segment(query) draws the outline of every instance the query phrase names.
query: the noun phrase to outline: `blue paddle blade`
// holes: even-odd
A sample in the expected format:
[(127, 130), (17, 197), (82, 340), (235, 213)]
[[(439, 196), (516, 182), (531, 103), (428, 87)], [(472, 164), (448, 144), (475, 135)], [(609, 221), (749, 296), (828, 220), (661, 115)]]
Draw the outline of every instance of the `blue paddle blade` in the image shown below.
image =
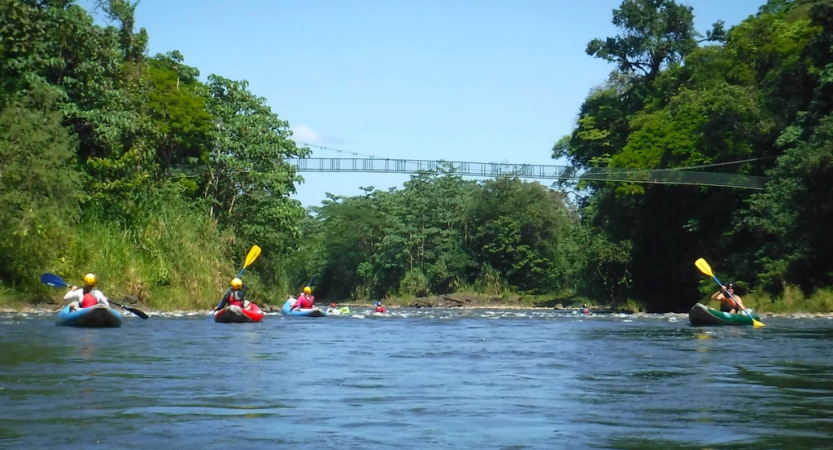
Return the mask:
[(70, 287), (62, 278), (57, 275), (49, 273), (44, 273), (41, 277), (41, 282), (49, 286), (54, 287)]

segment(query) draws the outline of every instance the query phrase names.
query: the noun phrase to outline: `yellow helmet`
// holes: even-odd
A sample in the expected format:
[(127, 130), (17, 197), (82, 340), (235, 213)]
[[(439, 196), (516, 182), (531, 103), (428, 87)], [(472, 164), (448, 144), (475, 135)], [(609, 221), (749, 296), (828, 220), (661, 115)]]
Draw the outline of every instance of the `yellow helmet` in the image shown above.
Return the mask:
[(236, 290), (241, 288), (242, 286), (242, 282), (239, 278), (235, 277), (230, 282), (230, 284), (231, 288)]
[(309, 286), (305, 286), (303, 290), (304, 294), (310, 294), (311, 292), (311, 288)]
[(97, 278), (95, 274), (91, 273), (88, 273), (84, 275), (83, 280), (86, 286), (94, 286), (97, 282)]

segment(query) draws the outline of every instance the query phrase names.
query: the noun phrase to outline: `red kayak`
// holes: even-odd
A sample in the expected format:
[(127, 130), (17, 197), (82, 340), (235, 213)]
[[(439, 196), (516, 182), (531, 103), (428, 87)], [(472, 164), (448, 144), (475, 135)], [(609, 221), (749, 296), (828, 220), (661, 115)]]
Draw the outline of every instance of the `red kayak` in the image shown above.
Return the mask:
[(235, 305), (226, 306), (226, 307), (216, 312), (214, 318), (216, 323), (254, 323), (261, 322), (264, 316), (263, 312), (255, 303), (249, 303), (249, 306), (245, 308)]

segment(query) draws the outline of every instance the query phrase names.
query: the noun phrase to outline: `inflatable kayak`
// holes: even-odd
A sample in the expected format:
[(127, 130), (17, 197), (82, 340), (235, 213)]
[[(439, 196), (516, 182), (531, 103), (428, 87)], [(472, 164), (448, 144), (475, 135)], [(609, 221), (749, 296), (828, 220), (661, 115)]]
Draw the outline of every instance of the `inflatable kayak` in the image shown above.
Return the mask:
[(740, 326), (753, 325), (753, 318), (760, 321), (760, 317), (754, 311), (747, 309), (748, 315), (743, 313), (736, 313), (734, 314), (713, 309), (697, 302), (689, 313), (689, 320), (691, 325), (698, 326), (723, 325), (733, 325)]
[(96, 304), (96, 305), (71, 311), (69, 305), (65, 306), (57, 315), (56, 320), (57, 325), (78, 327), (101, 328), (116, 328), (121, 326), (122, 322), (122, 317), (118, 312), (106, 305), (102, 304)]
[(294, 316), (321, 317), (326, 317), (327, 313), (319, 308), (316, 307), (312, 308), (301, 308), (291, 309), (297, 300), (294, 298), (289, 298), (284, 304), (282, 308), (283, 314)]
[(344, 306), (343, 307), (333, 308), (332, 307), (327, 309), (325, 313), (329, 316), (351, 315), (351, 312), (349, 308), (350, 307)]
[(249, 303), (249, 306), (245, 308), (237, 305), (229, 305), (218, 311), (214, 315), (214, 319), (215, 323), (256, 323), (261, 322), (264, 316), (264, 312), (254, 303)]

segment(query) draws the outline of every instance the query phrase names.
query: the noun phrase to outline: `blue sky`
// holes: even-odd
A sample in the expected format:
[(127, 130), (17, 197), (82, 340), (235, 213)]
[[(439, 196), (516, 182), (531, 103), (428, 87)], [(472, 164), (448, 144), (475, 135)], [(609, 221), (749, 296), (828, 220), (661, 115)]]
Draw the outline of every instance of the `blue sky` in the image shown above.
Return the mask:
[[(187, 64), (199, 68), (203, 81), (212, 73), (236, 80), (249, 80), (251, 92), (267, 99), (272, 110), (293, 126), (295, 141), (344, 151), (313, 149), (316, 157), (367, 156), (394, 158), (542, 164), (561, 164), (550, 156), (554, 142), (572, 130), (579, 107), (592, 87), (602, 84), (614, 66), (584, 54), (590, 39), (614, 36), (617, 31), (611, 23), (612, 11), (622, 0), (252, 0), (141, 0), (136, 11), (136, 26), (148, 29), (150, 55), (179, 49)], [(340, 195), (359, 195), (361, 186), (400, 187), (408, 175), (306, 173), (295, 197), (306, 206), (318, 205), (328, 192)], [(718, 19), (730, 26), (757, 12), (765, 0), (691, 0), (678, 2), (694, 7), (696, 28), (703, 34)]]

